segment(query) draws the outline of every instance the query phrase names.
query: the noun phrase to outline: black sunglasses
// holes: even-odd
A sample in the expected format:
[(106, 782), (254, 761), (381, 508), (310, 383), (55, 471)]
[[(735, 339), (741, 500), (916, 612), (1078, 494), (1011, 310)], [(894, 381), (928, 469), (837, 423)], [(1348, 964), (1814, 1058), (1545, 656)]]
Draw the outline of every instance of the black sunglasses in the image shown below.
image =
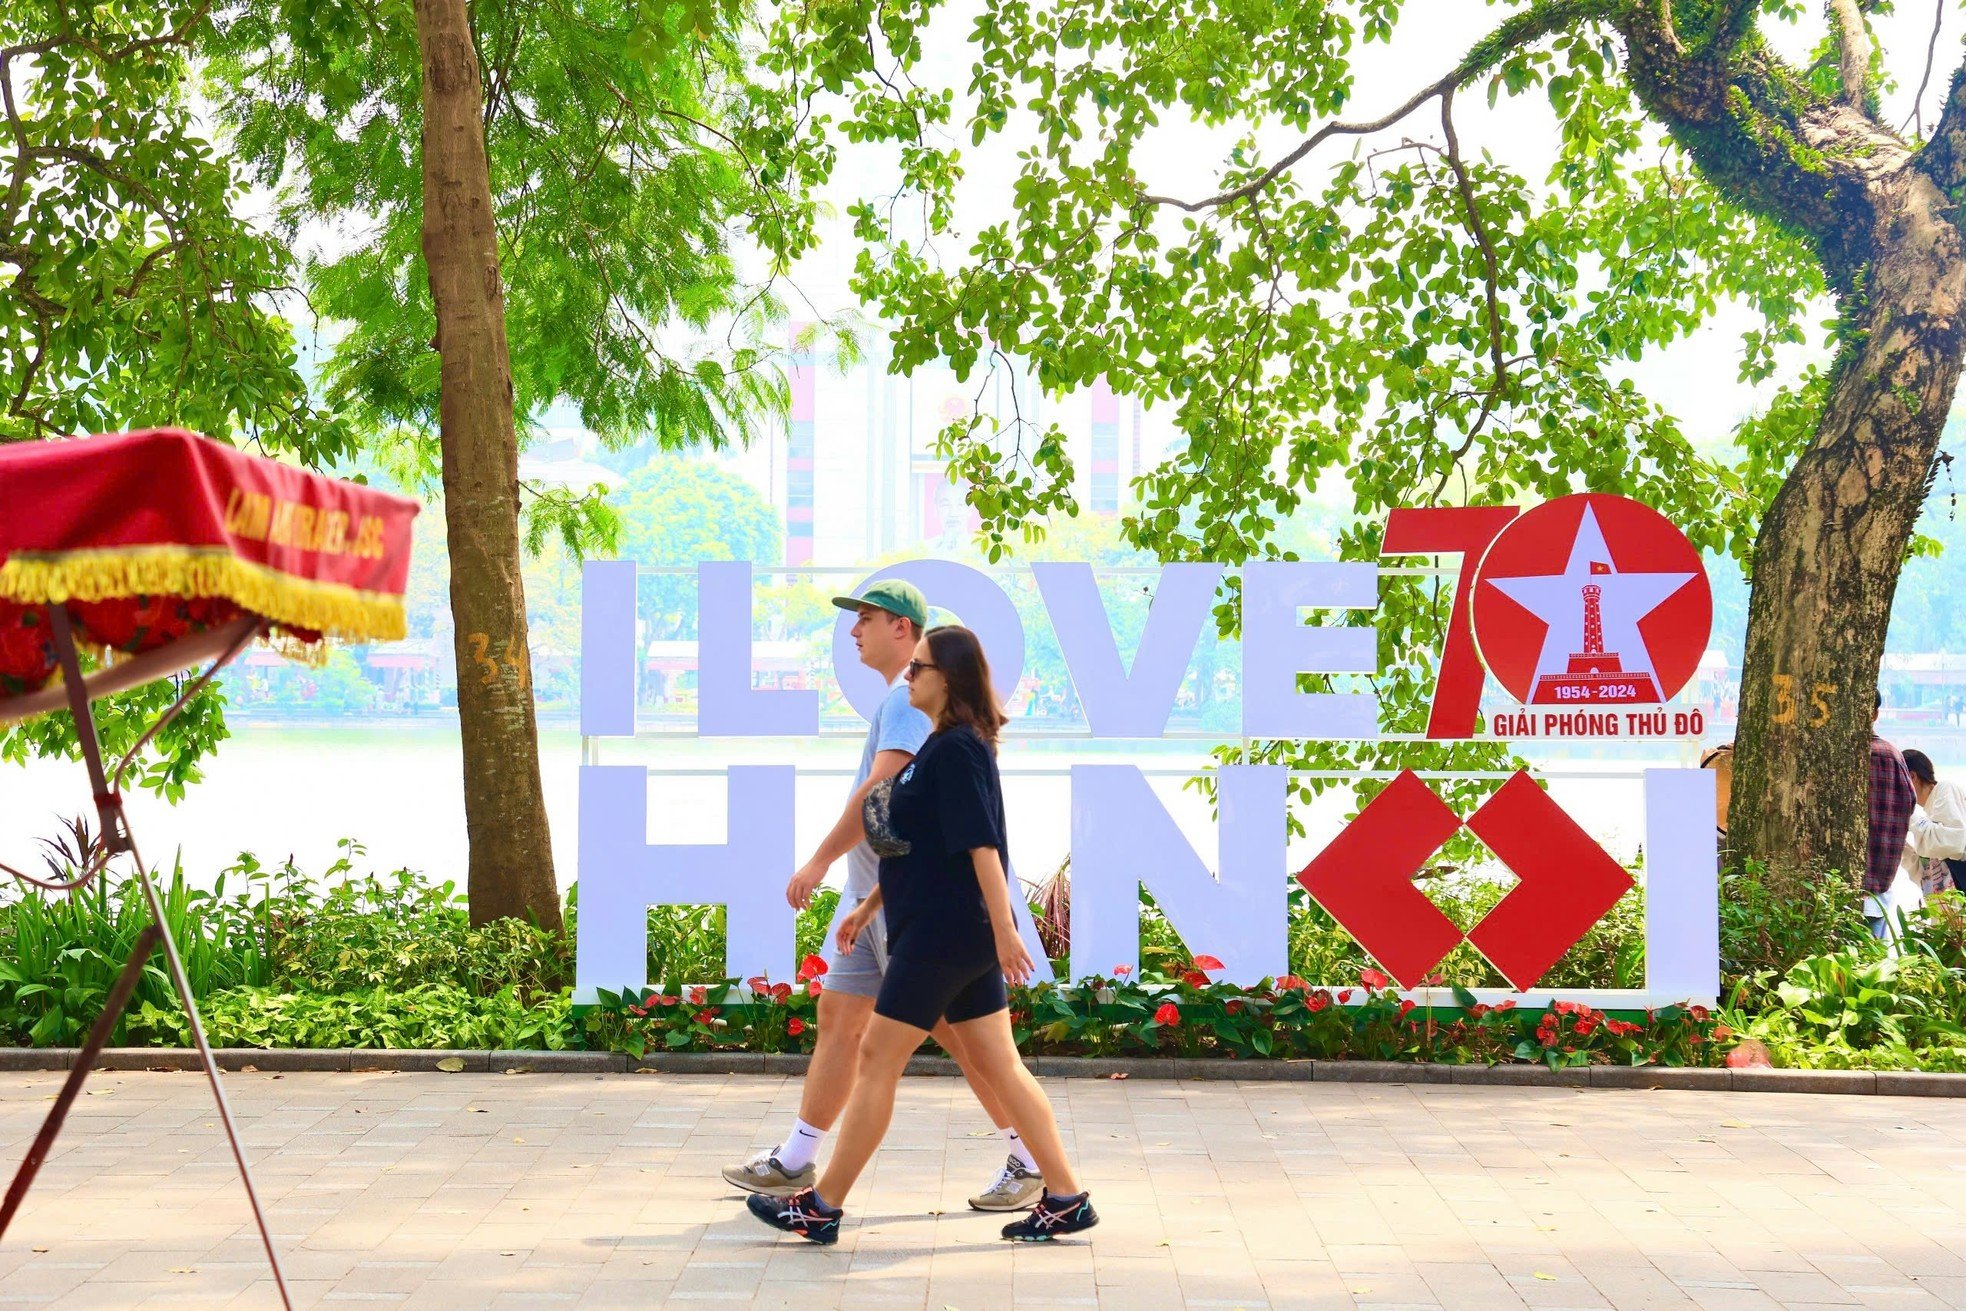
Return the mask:
[(932, 663), (918, 660), (911, 660), (907, 666), (906, 677), (910, 682), (923, 670), (939, 669), (939, 666)]

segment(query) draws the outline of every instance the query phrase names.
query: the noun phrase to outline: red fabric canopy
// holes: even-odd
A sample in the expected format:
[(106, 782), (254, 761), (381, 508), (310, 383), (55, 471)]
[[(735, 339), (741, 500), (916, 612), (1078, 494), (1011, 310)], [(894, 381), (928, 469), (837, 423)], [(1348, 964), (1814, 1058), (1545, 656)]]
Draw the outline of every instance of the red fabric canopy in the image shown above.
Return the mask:
[(284, 634), (306, 644), (329, 638), (353, 641), (401, 639), (413, 519), (420, 508), (412, 500), (279, 463), (182, 430), (158, 430), (0, 446), (0, 701), (42, 689), (54, 674), (55, 662), (47, 606), (63, 604), (83, 637), (106, 650), (137, 656), (252, 615)]

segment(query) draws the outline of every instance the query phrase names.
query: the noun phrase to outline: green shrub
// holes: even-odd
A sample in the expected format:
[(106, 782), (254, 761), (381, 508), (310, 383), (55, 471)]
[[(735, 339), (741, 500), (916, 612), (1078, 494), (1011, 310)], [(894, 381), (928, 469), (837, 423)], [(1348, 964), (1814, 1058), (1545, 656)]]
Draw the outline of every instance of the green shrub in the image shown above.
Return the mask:
[(1811, 873), (1791, 868), (1771, 869), (1756, 862), (1746, 862), (1723, 874), (1720, 899), (1720, 947), (1724, 991), (1762, 988), (1788, 973), (1798, 962), (1815, 955), (1865, 947), (1871, 940), (1861, 912), (1861, 891), (1844, 875)]
[[(41, 1046), (78, 1046), (101, 1011), (108, 993), (152, 915), (134, 877), (111, 882), (100, 878), (73, 894), (44, 894), (34, 889), (0, 906), (0, 1042)], [(178, 947), (194, 996), (224, 988), (262, 984), (272, 977), (265, 903), (226, 894), (223, 874), (212, 891), (191, 888), (179, 867), (158, 887), (165, 920)], [(131, 1003), (164, 1003), (175, 994), (161, 950), (153, 952), (140, 977)], [(126, 1012), (109, 1039), (113, 1045), (133, 1040)]]
[(1966, 1029), (1958, 1021), (1966, 994), (1966, 975), (1926, 952), (1912, 951), (1889, 957), (1873, 946), (1857, 946), (1799, 959), (1775, 982), (1763, 976), (1739, 984), (1727, 1021), (1745, 1037), (1763, 1042), (1776, 1065), (1805, 1068), (1966, 1069)]
[[(471, 927), (465, 898), (451, 882), (429, 883), (407, 869), (385, 876), (352, 873), (359, 846), (345, 842), (343, 855), (317, 880), (284, 866), (279, 876), (281, 888), (271, 915), (275, 984), (284, 989), (329, 994), (356, 993), (379, 987), (403, 989), (437, 981), (486, 996), (511, 988), (524, 998), (554, 994), (569, 984), (572, 972), (571, 938), (522, 921), (502, 919), (480, 928)], [(254, 864), (250, 856), (240, 857), (242, 867)]]
[[(200, 1000), (199, 1007), (210, 1042), (217, 1047), (427, 1049), (561, 1050), (580, 1045), (567, 993), (525, 1002), (511, 985), (487, 997), (445, 982), (408, 988), (378, 987), (343, 995), (320, 995), (261, 988), (223, 990)], [(174, 1001), (166, 1007), (144, 1002), (131, 1024), (153, 1043), (190, 1046), (189, 1024)]]

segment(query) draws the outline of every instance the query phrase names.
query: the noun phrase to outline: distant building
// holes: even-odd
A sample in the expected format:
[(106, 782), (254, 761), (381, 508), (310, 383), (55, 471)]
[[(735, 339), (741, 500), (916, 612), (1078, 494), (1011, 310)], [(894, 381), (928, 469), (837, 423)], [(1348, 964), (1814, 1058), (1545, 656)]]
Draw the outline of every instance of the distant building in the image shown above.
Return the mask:
[(1009, 376), (961, 381), (946, 367), (924, 366), (908, 377), (891, 375), (884, 342), (875, 335), (866, 359), (843, 374), (809, 352), (793, 356), (790, 416), (751, 446), (715, 457), (756, 487), (777, 508), (784, 530), (786, 564), (855, 563), (903, 551), (954, 552), (972, 537), (978, 520), (934, 451), (937, 434), (978, 409), (1005, 418), (1022, 416), (1027, 444), (1053, 421), (1065, 430), (1075, 473), (1075, 494), (1084, 512), (1115, 515), (1131, 507), (1130, 484), (1139, 473), (1159, 461), (1175, 437), (1171, 423), (1156, 416), (1151, 423), (1139, 403), (1116, 396), (1104, 382), (1062, 399), (1042, 396), (1028, 375)]

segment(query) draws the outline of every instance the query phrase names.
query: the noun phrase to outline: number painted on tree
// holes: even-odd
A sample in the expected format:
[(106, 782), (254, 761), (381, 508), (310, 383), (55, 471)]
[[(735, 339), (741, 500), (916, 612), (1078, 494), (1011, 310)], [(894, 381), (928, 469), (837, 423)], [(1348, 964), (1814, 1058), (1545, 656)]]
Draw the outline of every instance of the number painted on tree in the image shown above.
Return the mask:
[(494, 686), (508, 673), (516, 679), (521, 690), (530, 690), (530, 667), (528, 646), (522, 635), (500, 643), (497, 655), (492, 654), (492, 640), (487, 633), (474, 631), (466, 635), (471, 648), (471, 660), (482, 671), (479, 680), (481, 686)]

